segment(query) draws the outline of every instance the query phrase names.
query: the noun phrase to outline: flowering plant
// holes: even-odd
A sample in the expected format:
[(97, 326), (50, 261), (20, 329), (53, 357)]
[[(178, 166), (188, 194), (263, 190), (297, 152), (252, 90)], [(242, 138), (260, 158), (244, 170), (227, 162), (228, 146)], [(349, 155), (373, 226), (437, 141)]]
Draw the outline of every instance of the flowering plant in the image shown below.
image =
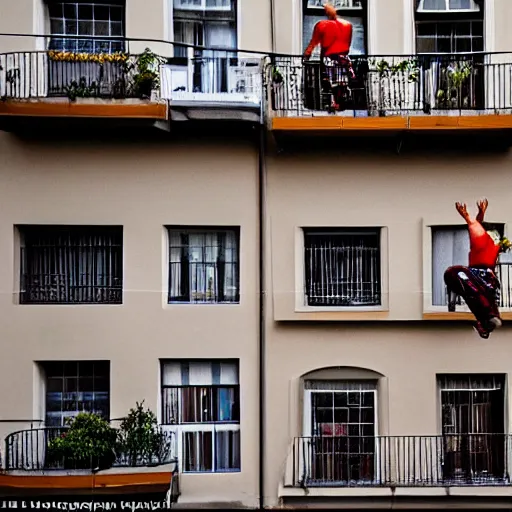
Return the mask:
[(512, 247), (512, 242), (506, 237), (502, 237), (499, 242), (500, 252), (505, 253), (503, 252), (508, 252)]
[(128, 55), (122, 52), (110, 53), (79, 53), (63, 51), (49, 51), (48, 55), (51, 60), (65, 62), (93, 62), (101, 64), (106, 62), (115, 63), (125, 63), (128, 59)]

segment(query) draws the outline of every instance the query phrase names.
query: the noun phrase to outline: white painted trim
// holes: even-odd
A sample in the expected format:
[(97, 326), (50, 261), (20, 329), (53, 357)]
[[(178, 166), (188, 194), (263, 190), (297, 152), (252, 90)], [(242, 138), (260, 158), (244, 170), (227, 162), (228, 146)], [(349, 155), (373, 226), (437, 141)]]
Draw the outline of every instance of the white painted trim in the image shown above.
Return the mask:
[(404, 32), (403, 49), (403, 53), (407, 55), (413, 55), (415, 52), (415, 15), (414, 0), (403, 0), (403, 22)]
[(496, 43), (495, 32), (496, 34), (495, 23), (495, 0), (485, 0), (484, 23), (484, 48), (486, 52), (495, 52)]
[(368, 0), (367, 11), (367, 55), (376, 54), (380, 53), (378, 47), (378, 40), (377, 36), (378, 32), (378, 7), (377, 9), (378, 1), (376, 0)]

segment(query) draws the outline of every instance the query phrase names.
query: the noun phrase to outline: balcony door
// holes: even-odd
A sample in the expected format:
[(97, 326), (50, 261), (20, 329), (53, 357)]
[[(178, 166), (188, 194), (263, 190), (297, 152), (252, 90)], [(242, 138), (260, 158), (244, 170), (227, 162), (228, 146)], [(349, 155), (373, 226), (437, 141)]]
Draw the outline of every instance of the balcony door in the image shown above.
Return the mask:
[(505, 412), (504, 377), (489, 375), (443, 376), (439, 380), (442, 416), (442, 426), (444, 457), (444, 479), (450, 481), (478, 483), (494, 482), (504, 478), (505, 470), (505, 458), (507, 438), (505, 434)]
[(375, 442), (376, 430), (376, 381), (316, 381), (310, 380), (305, 382), (304, 415), (304, 435), (301, 448), (302, 466), (306, 470), (305, 478), (309, 485), (325, 483), (334, 483), (339, 485), (368, 484), (378, 479), (376, 472), (378, 455)]

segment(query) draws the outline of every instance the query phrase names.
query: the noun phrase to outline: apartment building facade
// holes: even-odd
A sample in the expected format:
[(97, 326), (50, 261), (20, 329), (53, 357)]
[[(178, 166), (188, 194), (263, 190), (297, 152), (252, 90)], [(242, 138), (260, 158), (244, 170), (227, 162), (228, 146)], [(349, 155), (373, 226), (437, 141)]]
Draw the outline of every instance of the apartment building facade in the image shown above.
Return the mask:
[[(86, 1), (22, 0), (2, 9), (0, 35), (0, 198), (2, 203), (0, 269), (3, 351), (0, 378), (18, 393), (4, 393), (0, 405), (1, 452), (5, 471), (33, 471), (16, 444), (21, 432), (59, 428), (80, 410), (94, 411), (115, 422), (141, 399), (156, 413), (163, 429), (174, 434), (181, 493), (175, 506), (308, 507), (458, 507), (510, 506), (510, 374), (511, 258), (502, 255), (498, 268), (504, 326), (484, 342), (473, 331), (465, 304), (448, 313), (443, 275), (446, 266), (467, 262), (468, 234), (453, 204), (465, 201), (474, 212), (480, 196), (489, 198), (488, 220), (510, 237), (510, 147), (512, 123), (512, 39), (506, 23), (512, 13), (508, 0), (338, 0), (338, 13), (354, 23), (353, 61), (361, 83), (352, 84), (351, 103), (343, 112), (329, 113), (322, 90), (315, 86), (317, 68), (302, 63), (301, 55), (315, 22), (322, 18), (321, 0), (130, 0)], [(150, 59), (158, 77), (148, 95), (129, 89), (146, 71), (138, 57), (141, 53)], [(107, 55), (124, 55), (123, 66)], [(446, 73), (454, 67), (460, 82)]]

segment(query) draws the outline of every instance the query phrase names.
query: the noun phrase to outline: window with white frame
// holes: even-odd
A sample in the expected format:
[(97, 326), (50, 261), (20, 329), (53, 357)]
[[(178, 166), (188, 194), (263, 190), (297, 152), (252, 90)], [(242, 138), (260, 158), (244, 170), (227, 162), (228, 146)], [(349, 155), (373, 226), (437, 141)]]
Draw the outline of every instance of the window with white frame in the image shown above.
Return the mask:
[[(335, 7), (339, 16), (353, 24), (353, 38), (350, 53), (352, 55), (363, 55), (367, 53), (367, 21), (368, 17), (367, 8), (367, 0), (329, 0)], [(326, 19), (323, 7), (328, 0), (302, 0), (303, 4), (303, 51), (307, 47), (312, 37), (314, 28), (317, 22)], [(321, 50), (317, 47), (313, 53), (313, 57), (319, 57)]]
[(483, 1), (469, 0), (416, 0), (416, 53), (467, 53), (484, 51), (484, 16)]
[[(470, 245), (467, 225), (462, 225), (458, 226), (431, 226), (432, 246), (432, 306), (446, 306), (448, 302), (448, 295), (444, 279), (444, 273), (449, 266), (460, 265), (467, 266), (468, 264)], [(492, 225), (502, 236), (504, 232), (504, 224)], [(498, 264), (497, 272), (499, 279), (502, 274)], [(504, 269), (508, 281), (508, 263)], [(459, 297), (459, 304), (463, 303)]]
[(376, 306), (381, 305), (381, 279), (380, 228), (344, 228), (332, 229), (308, 228), (304, 230), (305, 260), (305, 293), (307, 306)]
[(343, 482), (356, 481), (373, 481), (377, 476), (375, 472), (377, 451), (375, 442), (376, 430), (376, 405), (377, 382), (372, 380), (343, 381), (313, 380), (305, 380), (304, 385), (305, 390), (304, 405), (304, 431), (307, 449), (312, 451), (305, 457), (309, 462), (309, 479), (316, 480)]
[(109, 397), (110, 391), (110, 361), (56, 361), (54, 362), (41, 362), (40, 365), (43, 370), (45, 378), (46, 412), (45, 424), (49, 427), (55, 427), (66, 426), (68, 420), (75, 417), (80, 412), (96, 413), (108, 420), (110, 409)]
[[(124, 50), (124, 42), (120, 40), (112, 40), (111, 37), (123, 37), (125, 33), (125, 0), (97, 0), (96, 2), (78, 1), (61, 2), (49, 0), (48, 9), (50, 21), (51, 37), (49, 49), (61, 51), (92, 53), (112, 53)], [(65, 36), (80, 36), (75, 38), (70, 38)]]
[(240, 409), (239, 366), (238, 361), (228, 360), (196, 361), (161, 361), (162, 379), (162, 423), (177, 432), (179, 456), (182, 472), (231, 472), (240, 470)]
[[(233, 49), (237, 47), (237, 5), (236, 0), (173, 0), (174, 42), (209, 48), (226, 48)], [(186, 56), (186, 49), (176, 47), (175, 56)]]
[(239, 303), (239, 229), (193, 228), (169, 228), (169, 303), (181, 302), (192, 303)]

